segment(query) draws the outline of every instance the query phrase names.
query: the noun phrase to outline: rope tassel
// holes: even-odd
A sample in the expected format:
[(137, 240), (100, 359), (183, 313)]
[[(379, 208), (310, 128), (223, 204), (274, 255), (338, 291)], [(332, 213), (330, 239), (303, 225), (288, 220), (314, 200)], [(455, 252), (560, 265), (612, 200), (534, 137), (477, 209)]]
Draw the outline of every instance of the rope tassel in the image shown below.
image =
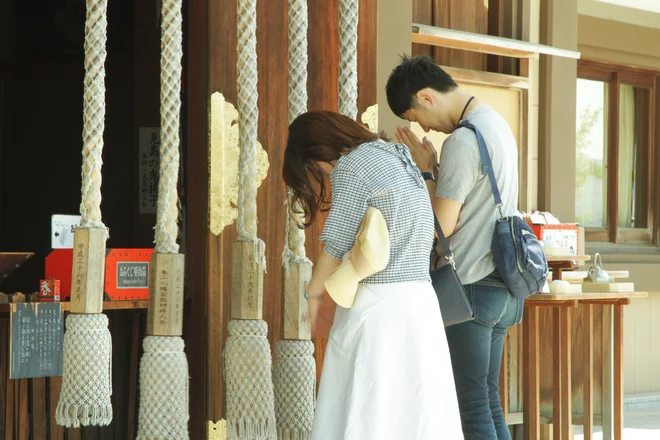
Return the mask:
[(63, 377), (60, 398), (56, 411), (56, 422), (62, 426), (76, 428), (83, 426), (105, 426), (111, 423), (113, 416), (113, 410), (111, 400), (111, 337), (108, 327), (108, 318), (103, 314), (82, 315), (70, 314), (66, 320), (66, 329), (63, 345), (63, 363), (68, 367)]

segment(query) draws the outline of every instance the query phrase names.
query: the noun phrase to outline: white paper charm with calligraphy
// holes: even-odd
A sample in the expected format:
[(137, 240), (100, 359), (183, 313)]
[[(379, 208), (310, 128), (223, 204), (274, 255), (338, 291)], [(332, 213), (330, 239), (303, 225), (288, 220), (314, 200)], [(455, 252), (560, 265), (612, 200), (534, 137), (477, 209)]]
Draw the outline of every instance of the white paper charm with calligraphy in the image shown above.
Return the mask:
[(103, 314), (88, 314), (84, 315), (70, 314), (66, 320), (66, 331), (64, 336), (63, 359), (63, 364), (67, 366), (68, 371), (63, 376), (60, 398), (56, 411), (56, 422), (62, 426), (76, 428), (80, 426), (105, 426), (111, 424), (113, 413), (112, 405), (110, 397), (112, 389), (111, 378), (111, 359), (112, 345), (107, 316)]

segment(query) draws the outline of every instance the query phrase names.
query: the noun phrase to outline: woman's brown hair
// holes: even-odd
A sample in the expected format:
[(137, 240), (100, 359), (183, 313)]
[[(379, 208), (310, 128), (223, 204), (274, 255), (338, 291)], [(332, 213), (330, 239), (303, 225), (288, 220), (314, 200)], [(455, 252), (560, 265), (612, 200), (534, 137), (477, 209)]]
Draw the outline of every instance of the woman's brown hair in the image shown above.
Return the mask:
[(282, 172), (283, 180), (292, 191), (292, 206), (302, 212), (305, 217), (304, 228), (308, 227), (315, 221), (318, 211), (324, 210), (324, 206), (330, 203), (326, 176), (318, 163), (332, 163), (361, 144), (378, 140), (379, 135), (370, 131), (362, 125), (349, 117), (330, 111), (313, 111), (302, 114), (293, 121), (289, 127), (289, 134), (284, 156)]

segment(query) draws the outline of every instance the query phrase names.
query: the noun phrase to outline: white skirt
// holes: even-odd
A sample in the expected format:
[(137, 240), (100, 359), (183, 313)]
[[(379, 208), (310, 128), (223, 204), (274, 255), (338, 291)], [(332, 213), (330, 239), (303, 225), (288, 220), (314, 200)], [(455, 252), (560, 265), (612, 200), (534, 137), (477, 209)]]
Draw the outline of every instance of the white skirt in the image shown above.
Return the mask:
[(438, 302), (431, 284), (425, 281), (360, 286), (354, 306), (349, 309), (337, 307), (325, 355), (311, 440), (459, 440), (463, 437), (450, 357)]

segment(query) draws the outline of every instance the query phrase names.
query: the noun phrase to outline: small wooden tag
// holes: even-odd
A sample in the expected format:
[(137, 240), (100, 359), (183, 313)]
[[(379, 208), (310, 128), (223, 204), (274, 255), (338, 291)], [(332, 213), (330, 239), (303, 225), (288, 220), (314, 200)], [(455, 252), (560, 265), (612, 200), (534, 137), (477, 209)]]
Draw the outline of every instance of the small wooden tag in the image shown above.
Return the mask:
[[(231, 319), (262, 319), (263, 311), (263, 267), (259, 257), (255, 260), (254, 252), (256, 247), (253, 242), (246, 242), (236, 241), (233, 246), (232, 259), (231, 300)], [(263, 253), (263, 244), (259, 244), (262, 248), (258, 250)]]
[(149, 304), (146, 334), (153, 336), (181, 336), (183, 327), (184, 278), (185, 270), (185, 254), (163, 254), (155, 253), (151, 255), (150, 269), (149, 292)]
[(73, 262), (71, 292), (71, 302), (70, 309), (71, 313), (86, 314), (102, 313), (103, 301), (106, 243), (106, 231), (98, 228), (75, 228), (74, 235)]
[(307, 300), (304, 296), (305, 290), (311, 278), (312, 270), (311, 264), (307, 263), (290, 263), (288, 269), (283, 271), (284, 287), (284, 339), (293, 340), (311, 340), (311, 330), (310, 319)]

